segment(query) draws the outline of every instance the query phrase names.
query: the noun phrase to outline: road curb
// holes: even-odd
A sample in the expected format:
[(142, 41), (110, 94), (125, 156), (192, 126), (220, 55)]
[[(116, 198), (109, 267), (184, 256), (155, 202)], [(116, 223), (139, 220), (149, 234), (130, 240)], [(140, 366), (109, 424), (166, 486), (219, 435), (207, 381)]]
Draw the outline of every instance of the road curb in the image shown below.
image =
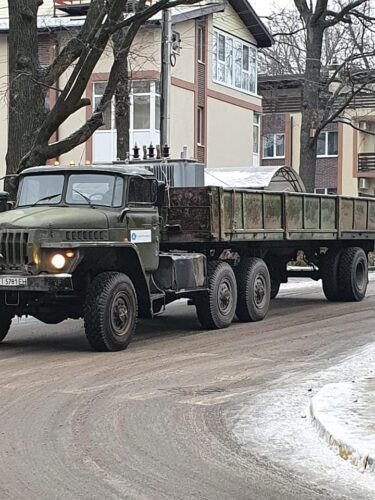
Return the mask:
[(375, 473), (375, 417), (374, 403), (375, 399), (375, 378), (367, 378), (351, 383), (338, 383), (325, 385), (312, 399), (309, 406), (311, 420), (321, 438), (342, 458), (349, 461), (363, 471)]

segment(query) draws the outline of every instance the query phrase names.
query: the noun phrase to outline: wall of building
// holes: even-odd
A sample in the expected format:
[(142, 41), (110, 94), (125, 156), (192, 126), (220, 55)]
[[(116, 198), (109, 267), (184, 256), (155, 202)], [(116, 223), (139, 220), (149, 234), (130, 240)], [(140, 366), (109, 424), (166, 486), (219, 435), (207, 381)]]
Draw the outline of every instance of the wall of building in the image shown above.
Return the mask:
[(229, 167), (250, 166), (252, 163), (252, 134), (253, 112), (249, 110), (231, 105), (227, 103), (209, 98), (208, 97), (207, 108), (209, 124), (207, 131), (207, 167)]
[(235, 10), (226, 2), (225, 12), (215, 13), (213, 16), (213, 23), (215, 27), (233, 35), (247, 42), (257, 45), (255, 38), (252, 35), (239, 17)]
[(354, 147), (353, 134), (353, 129), (349, 126), (340, 124), (342, 140), (342, 144), (340, 148), (342, 153), (339, 157), (339, 194), (342, 194), (350, 196), (358, 196), (358, 178), (354, 174), (354, 166), (353, 162), (356, 155), (356, 148)]
[(188, 149), (188, 158), (194, 158), (195, 138), (195, 115), (194, 111), (195, 107), (195, 97), (194, 92), (176, 86), (172, 86), (171, 95), (171, 106), (170, 111), (173, 118), (170, 129), (171, 145), (171, 156), (175, 158), (179, 158), (183, 147), (186, 145)]

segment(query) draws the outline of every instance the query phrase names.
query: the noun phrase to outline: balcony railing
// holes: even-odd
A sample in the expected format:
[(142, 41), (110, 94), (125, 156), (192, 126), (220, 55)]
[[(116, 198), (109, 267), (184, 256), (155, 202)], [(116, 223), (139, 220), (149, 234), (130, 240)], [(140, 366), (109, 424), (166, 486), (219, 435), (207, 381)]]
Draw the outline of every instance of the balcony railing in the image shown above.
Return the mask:
[(57, 10), (64, 12), (70, 15), (85, 15), (89, 7), (91, 0), (54, 0), (54, 8), (55, 16)]
[(375, 171), (375, 152), (373, 153), (359, 153), (358, 156), (358, 170), (363, 172), (364, 171)]

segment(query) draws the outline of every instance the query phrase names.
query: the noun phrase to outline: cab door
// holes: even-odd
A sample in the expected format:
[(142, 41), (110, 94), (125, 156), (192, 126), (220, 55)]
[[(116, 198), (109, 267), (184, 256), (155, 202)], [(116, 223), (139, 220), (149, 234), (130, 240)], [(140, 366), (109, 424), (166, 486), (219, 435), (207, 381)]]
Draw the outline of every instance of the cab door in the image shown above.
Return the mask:
[(155, 205), (157, 194), (157, 180), (145, 177), (135, 176), (130, 178), (128, 185), (127, 202), (126, 219), (129, 237), (129, 241), (137, 246), (138, 251), (141, 257), (143, 265), (146, 271), (154, 271), (158, 268), (159, 262), (160, 229), (159, 216), (159, 210)]

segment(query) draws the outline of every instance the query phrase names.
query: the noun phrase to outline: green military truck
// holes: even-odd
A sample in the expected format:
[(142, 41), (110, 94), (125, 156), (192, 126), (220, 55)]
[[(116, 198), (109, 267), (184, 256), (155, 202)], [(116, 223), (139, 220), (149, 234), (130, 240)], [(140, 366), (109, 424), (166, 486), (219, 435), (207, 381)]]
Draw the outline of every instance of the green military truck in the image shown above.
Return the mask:
[(286, 265), (302, 251), (310, 267), (297, 275), (322, 280), (324, 293), (329, 301), (361, 301), (365, 296), (368, 280), (367, 254), (374, 249), (375, 231), (375, 200), (296, 193), (225, 189), (217, 187), (168, 188), (156, 179), (152, 171), (132, 165), (105, 165), (85, 167), (45, 166), (26, 169), (20, 177), (17, 202), (11, 207), (4, 192), (0, 198), (0, 342), (7, 336), (13, 317), (29, 314), (48, 324), (55, 324), (69, 318), (83, 318), (88, 341), (94, 350), (117, 351), (127, 347), (135, 330), (138, 317), (149, 318), (161, 311), (163, 306), (184, 297), (196, 307), (198, 319), (204, 329), (228, 328), (235, 316), (242, 322), (259, 321), (266, 316), (271, 298), (275, 297), (281, 284), (296, 274)]

